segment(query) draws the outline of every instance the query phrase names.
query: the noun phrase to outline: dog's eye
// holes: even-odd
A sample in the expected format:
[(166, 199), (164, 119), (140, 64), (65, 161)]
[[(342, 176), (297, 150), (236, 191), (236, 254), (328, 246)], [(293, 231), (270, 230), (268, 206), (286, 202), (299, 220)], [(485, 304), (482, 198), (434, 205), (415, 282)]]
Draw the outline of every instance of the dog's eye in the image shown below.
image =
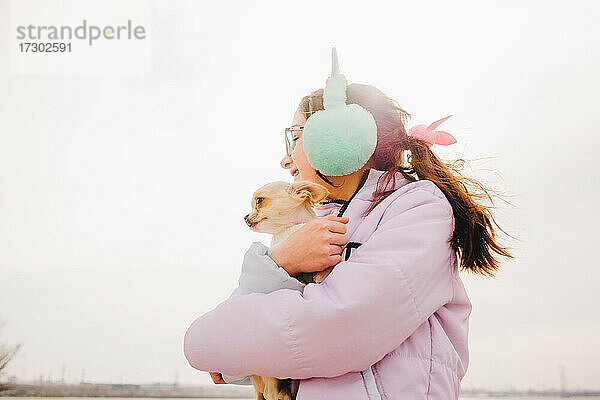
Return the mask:
[(256, 200), (256, 206), (260, 205), (261, 203), (264, 199), (265, 198), (259, 197)]

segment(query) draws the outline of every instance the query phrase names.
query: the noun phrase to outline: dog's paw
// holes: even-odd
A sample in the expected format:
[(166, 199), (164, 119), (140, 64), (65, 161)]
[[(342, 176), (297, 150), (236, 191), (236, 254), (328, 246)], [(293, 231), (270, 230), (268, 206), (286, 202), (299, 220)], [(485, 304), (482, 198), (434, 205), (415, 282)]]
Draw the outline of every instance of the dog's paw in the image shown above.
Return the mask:
[(282, 391), (278, 393), (277, 400), (292, 400), (290, 395), (287, 393), (283, 391)]
[(328, 276), (332, 269), (330, 268), (324, 270), (316, 273), (313, 275), (313, 279), (315, 283), (320, 283), (325, 280), (326, 277)]

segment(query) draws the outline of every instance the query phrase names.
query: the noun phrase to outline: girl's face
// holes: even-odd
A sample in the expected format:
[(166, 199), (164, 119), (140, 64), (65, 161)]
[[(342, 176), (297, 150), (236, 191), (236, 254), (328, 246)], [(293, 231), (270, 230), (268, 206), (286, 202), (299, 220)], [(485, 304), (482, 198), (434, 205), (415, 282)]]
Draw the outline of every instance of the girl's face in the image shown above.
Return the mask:
[[(321, 182), (313, 167), (309, 163), (303, 150), (303, 146), (302, 131), (296, 131), (295, 134), (299, 138), (292, 143), (293, 149), (291, 153), (291, 157), (287, 155), (281, 160), (281, 166), (285, 169), (290, 169), (290, 173), (294, 177), (294, 181), (303, 180), (311, 181), (317, 183)], [(304, 126), (306, 119), (302, 113), (298, 110), (294, 115), (292, 126)]]

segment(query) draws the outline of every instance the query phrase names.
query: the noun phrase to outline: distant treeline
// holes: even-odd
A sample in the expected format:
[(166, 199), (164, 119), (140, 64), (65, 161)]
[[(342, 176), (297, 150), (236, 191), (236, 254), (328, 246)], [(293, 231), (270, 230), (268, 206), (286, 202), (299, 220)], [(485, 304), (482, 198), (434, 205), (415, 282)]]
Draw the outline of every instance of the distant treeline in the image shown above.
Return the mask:
[[(145, 385), (127, 384), (94, 384), (90, 383), (72, 384), (59, 384), (55, 383), (39, 384), (15, 384), (0, 386), (0, 397), (126, 397), (135, 398), (232, 398), (247, 399), (254, 398), (254, 389), (250, 386), (222, 385), (196, 386), (181, 386), (174, 384), (149, 384)], [(537, 391), (533, 390), (523, 391), (462, 390), (460, 398), (483, 397), (522, 397), (526, 398), (537, 397), (600, 397), (600, 391), (563, 391), (555, 390)]]
[(0, 392), (0, 397), (121, 397), (144, 398), (240, 398), (247, 399), (254, 396), (253, 386), (220, 385), (204, 386), (186, 386), (158, 384), (150, 385), (120, 384), (102, 384), (82, 383), (73, 385), (69, 384), (17, 384), (5, 385), (4, 391)]

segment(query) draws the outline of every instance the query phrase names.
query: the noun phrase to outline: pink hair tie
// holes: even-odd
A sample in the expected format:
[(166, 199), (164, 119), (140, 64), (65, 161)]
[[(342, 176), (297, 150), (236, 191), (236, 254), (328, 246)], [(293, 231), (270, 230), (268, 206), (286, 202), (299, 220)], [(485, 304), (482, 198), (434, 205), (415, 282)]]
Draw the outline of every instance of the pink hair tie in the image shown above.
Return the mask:
[(445, 145), (449, 145), (453, 144), (457, 142), (455, 138), (450, 134), (446, 132), (442, 131), (434, 131), (439, 125), (452, 116), (450, 115), (446, 117), (436, 121), (431, 124), (427, 127), (424, 125), (417, 125), (410, 128), (408, 135), (415, 138), (425, 142), (430, 146), (434, 144)]

